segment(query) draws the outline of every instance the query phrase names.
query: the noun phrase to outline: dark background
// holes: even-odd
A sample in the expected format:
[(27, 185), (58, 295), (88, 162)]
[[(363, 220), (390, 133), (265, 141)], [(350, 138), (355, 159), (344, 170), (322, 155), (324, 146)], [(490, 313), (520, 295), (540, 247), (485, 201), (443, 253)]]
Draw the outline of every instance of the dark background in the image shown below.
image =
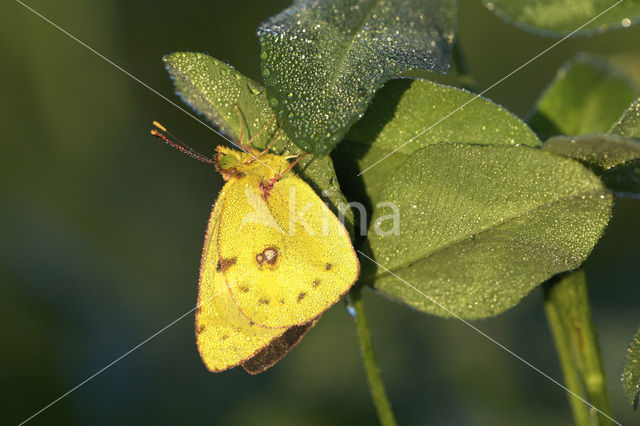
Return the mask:
[[(222, 182), (213, 169), (163, 146), (148, 134), (152, 120), (159, 120), (199, 150), (209, 153), (222, 139), (19, 4), (4, 1), (0, 40), (2, 63), (0, 186), (2, 201), (0, 212), (0, 423), (16, 425), (192, 308), (196, 302), (198, 268), (205, 224)], [(206, 372), (195, 347), (192, 313), (36, 417), (31, 424), (276, 424), (280, 425), (373, 424), (376, 420), (361, 363), (353, 321), (340, 301), (294, 350), (268, 373), (253, 377), (238, 368), (218, 375)], [(374, 341), (391, 400), (400, 424), (560, 425), (572, 422), (566, 392), (458, 321), (424, 315), (367, 292), (366, 299)], [(162, 54), (180, 50), (204, 51), (229, 62), (247, 75), (259, 79), (258, 44), (254, 32), (260, 21), (286, 7), (290, 1), (60, 1), (28, 0), (29, 5), (161, 93), (179, 103), (161, 63)], [(587, 264), (595, 322), (600, 336), (616, 418), (624, 424), (640, 421), (630, 410), (619, 381), (626, 346), (640, 322), (640, 295), (637, 277), (640, 238), (639, 201), (617, 199), (612, 223)], [(561, 63), (580, 51), (599, 52), (640, 79), (640, 27), (566, 41), (488, 93), (489, 97), (523, 117)], [(500, 21), (472, 0), (460, 4), (460, 38), (481, 88), (488, 86), (553, 43), (554, 39), (527, 34)], [(520, 305), (499, 317), (475, 323), (487, 333), (553, 377), (562, 378), (543, 315), (540, 291), (534, 291)]]

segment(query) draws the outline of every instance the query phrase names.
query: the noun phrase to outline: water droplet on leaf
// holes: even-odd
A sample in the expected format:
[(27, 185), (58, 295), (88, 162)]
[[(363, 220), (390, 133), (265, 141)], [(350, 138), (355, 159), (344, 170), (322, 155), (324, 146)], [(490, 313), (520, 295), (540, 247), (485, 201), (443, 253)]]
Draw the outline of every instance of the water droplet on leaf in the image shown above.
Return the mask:
[(264, 89), (263, 88), (263, 87), (256, 83), (251, 80), (247, 80), (247, 86), (250, 92), (254, 94), (254, 95), (258, 95), (262, 93)]

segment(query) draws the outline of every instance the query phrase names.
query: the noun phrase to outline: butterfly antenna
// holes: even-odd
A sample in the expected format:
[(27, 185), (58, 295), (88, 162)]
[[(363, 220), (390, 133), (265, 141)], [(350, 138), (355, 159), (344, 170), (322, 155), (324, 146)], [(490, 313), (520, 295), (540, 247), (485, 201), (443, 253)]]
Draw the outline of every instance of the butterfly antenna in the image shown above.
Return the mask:
[[(176, 137), (157, 121), (153, 121), (153, 126), (159, 130), (153, 129), (151, 131), (151, 135), (161, 140), (172, 147), (180, 151), (193, 158), (208, 164), (213, 164), (214, 160), (200, 153)], [(170, 136), (173, 140), (169, 139)]]

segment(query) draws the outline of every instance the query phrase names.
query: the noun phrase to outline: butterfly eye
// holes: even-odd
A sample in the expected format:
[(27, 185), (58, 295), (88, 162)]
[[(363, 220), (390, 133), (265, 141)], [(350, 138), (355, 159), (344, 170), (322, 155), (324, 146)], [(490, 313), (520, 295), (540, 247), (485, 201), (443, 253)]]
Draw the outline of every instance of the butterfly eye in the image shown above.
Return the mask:
[(238, 162), (238, 158), (236, 156), (229, 154), (225, 154), (219, 161), (219, 165), (221, 169), (226, 170), (230, 169), (236, 166)]

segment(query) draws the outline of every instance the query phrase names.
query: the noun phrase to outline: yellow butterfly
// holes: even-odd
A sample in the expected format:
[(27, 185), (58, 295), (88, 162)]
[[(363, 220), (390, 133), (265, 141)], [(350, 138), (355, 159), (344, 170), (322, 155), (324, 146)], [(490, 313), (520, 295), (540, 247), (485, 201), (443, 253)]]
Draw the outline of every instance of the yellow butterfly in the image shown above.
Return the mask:
[[(321, 314), (350, 289), (359, 275), (359, 263), (346, 229), (308, 184), (294, 174), (287, 158), (242, 145), (242, 134), (239, 141), (245, 153), (218, 145), (214, 159), (208, 159), (185, 146), (174, 143), (155, 130), (154, 135), (191, 156), (213, 164), (227, 182), (220, 193), (212, 211), (207, 228), (201, 263), (196, 326), (197, 345), (202, 359), (209, 370), (217, 372), (240, 365), (253, 374), (261, 372), (275, 363), (293, 347), (315, 323)], [(157, 128), (167, 132), (162, 126), (154, 122)]]

